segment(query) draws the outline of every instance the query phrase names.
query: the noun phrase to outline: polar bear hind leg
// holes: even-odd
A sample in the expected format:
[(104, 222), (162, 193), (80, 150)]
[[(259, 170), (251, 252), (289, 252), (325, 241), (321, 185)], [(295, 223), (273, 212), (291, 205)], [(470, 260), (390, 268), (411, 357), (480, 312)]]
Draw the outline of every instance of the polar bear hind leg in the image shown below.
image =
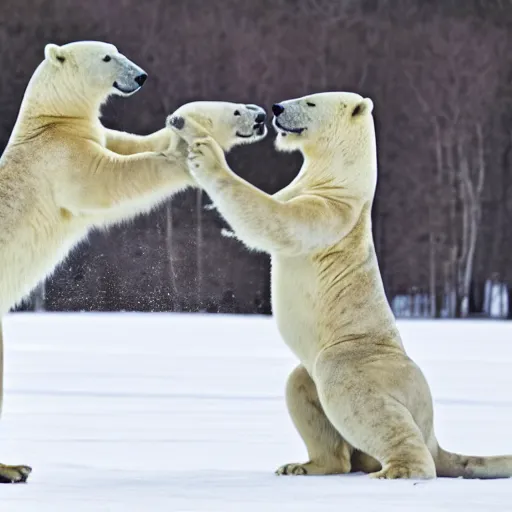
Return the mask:
[(321, 406), (315, 384), (304, 367), (300, 365), (289, 375), (286, 391), (286, 399), (288, 410), (296, 428), (306, 445), (310, 461), (303, 463), (293, 463), (283, 465), (275, 472), (279, 475), (321, 475), (350, 473), (351, 469), (350, 461), (352, 448), (342, 437), (328, 420)]
[(390, 394), (374, 385), (370, 379), (363, 385), (353, 386), (364, 377), (359, 371), (352, 377), (342, 372), (327, 372), (322, 377), (322, 382), (318, 382), (319, 398), (327, 417), (335, 428), (353, 447), (377, 460), (383, 468), (370, 474), (371, 477), (386, 479), (408, 478), (415, 479), (430, 479), (436, 477), (436, 469), (433, 457), (426, 444), (421, 431), (407, 407)]

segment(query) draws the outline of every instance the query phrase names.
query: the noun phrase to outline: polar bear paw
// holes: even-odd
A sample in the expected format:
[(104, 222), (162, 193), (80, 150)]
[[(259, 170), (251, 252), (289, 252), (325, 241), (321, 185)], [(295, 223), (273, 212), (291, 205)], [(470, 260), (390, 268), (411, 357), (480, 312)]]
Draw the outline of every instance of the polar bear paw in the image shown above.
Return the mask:
[(412, 465), (396, 464), (390, 464), (383, 467), (383, 469), (377, 472), (369, 474), (370, 478), (385, 479), (431, 479), (436, 478), (436, 472), (430, 468), (421, 466), (417, 464)]
[(316, 461), (311, 461), (304, 463), (294, 463), (286, 464), (277, 469), (275, 473), (278, 475), (294, 475), (298, 476), (309, 475), (323, 475), (344, 474), (349, 473), (351, 469), (351, 465), (349, 460), (343, 461), (345, 460), (333, 460), (328, 463)]
[(275, 472), (276, 475), (307, 475), (308, 473), (306, 468), (306, 464), (294, 463), (290, 463), (282, 466), (278, 468)]
[(222, 168), (225, 164), (224, 152), (217, 143), (217, 142), (210, 137), (197, 139), (189, 145), (188, 157), (189, 167), (191, 171), (195, 171), (201, 169), (205, 171), (209, 171)]
[(0, 464), (0, 483), (24, 483), (32, 471), (32, 467), (22, 465), (16, 466), (11, 466)]

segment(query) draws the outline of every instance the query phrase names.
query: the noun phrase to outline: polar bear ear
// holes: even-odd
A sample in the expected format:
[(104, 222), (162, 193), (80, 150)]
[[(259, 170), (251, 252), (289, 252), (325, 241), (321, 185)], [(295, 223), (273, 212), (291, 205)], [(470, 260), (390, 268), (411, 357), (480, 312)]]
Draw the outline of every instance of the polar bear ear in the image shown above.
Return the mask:
[(361, 102), (356, 105), (352, 111), (352, 117), (358, 117), (366, 113), (371, 113), (373, 110), (373, 101), (369, 98), (364, 98)]
[(45, 53), (45, 59), (51, 62), (56, 65), (61, 65), (65, 60), (65, 58), (61, 47), (57, 45), (50, 43), (45, 46), (44, 55)]

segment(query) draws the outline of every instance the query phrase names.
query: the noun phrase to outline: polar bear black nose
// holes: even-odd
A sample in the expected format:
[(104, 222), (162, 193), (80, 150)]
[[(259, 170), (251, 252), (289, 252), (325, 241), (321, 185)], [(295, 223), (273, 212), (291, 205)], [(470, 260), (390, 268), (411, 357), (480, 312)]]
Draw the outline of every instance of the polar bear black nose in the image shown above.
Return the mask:
[(262, 123), (264, 122), (266, 117), (265, 113), (259, 113), (256, 117), (255, 122), (258, 123)]
[(142, 87), (148, 77), (149, 76), (145, 73), (142, 73), (135, 78), (135, 80), (138, 85)]
[(284, 107), (282, 105), (278, 104), (274, 104), (272, 107), (272, 111), (275, 116), (279, 116), (284, 111)]

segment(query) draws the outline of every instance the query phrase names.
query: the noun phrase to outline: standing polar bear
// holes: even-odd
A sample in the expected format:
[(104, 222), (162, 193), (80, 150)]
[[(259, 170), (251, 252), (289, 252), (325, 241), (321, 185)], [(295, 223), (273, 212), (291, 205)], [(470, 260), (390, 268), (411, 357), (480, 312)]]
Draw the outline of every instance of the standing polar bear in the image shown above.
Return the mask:
[[(94, 227), (105, 227), (148, 211), (167, 197), (195, 183), (186, 167), (186, 143), (166, 128), (148, 136), (139, 136), (104, 128), (99, 119), (100, 106), (113, 94), (128, 96), (138, 91), (147, 78), (146, 73), (109, 44), (98, 42), (78, 42), (60, 46), (50, 44), (45, 47), (45, 58), (32, 77), (26, 91), (15, 126), (7, 147), (0, 161), (0, 318), (44, 279), (69, 252)], [(262, 109), (254, 106), (212, 102), (199, 102), (184, 106), (183, 111), (196, 118), (225, 149), (237, 144), (258, 141), (266, 132), (261, 117)], [(28, 466), (0, 466), (0, 483), (25, 481), (31, 470)], [(1, 327), (0, 323), (0, 362), (3, 354)], [(3, 376), (0, 372), (0, 395)]]
[(476, 478), (512, 477), (512, 456), (470, 457), (450, 453), (440, 448), (434, 433), (432, 400), (429, 387), (420, 369), (406, 354), (383, 288), (371, 233), (371, 210), (377, 179), (376, 145), (371, 100), (352, 93), (321, 93), (273, 105), (277, 149), (287, 151), (300, 150), (305, 162), (293, 183), (271, 197), (238, 177), (228, 167), (220, 147), (186, 118), (171, 121), (189, 144), (189, 170), (233, 228), (235, 235), (248, 246), (271, 254), (273, 311), (282, 337), (301, 362), (289, 377), (286, 394), (290, 415), (308, 450), (309, 462), (286, 464), (277, 470), (278, 474), (309, 475), (339, 474), (360, 470), (378, 478), (433, 478), (437, 476)]

